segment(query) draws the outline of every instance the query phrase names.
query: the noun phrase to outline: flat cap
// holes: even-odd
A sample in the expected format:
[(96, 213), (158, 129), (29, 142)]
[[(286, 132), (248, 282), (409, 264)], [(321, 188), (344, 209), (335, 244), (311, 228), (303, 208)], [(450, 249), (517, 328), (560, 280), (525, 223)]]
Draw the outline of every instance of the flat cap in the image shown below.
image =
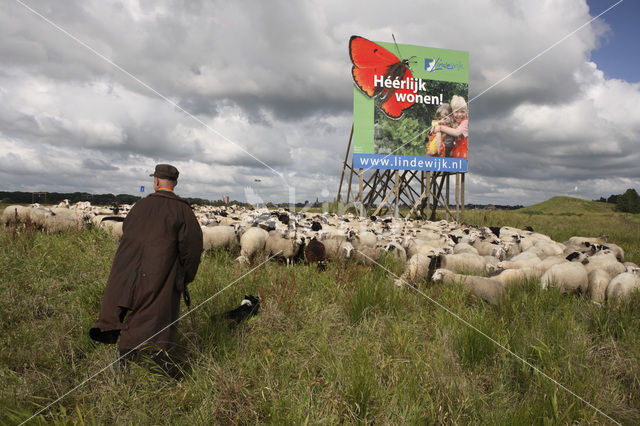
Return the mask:
[(175, 180), (178, 180), (179, 172), (176, 167), (168, 164), (157, 164), (154, 173), (149, 175), (162, 179)]

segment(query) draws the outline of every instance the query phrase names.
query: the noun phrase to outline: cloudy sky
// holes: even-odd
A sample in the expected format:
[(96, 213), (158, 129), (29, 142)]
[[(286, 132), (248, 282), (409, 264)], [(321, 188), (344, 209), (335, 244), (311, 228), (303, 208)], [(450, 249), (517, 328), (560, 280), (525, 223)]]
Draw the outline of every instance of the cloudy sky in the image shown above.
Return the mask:
[(466, 202), (530, 205), (556, 195), (571, 195), (591, 199), (640, 187), (640, 93), (638, 31), (632, 28), (640, 17), (638, 1), (626, 0), (501, 82), (491, 86), (614, 4), (616, 0), (507, 1), (503, 0), (442, 1), (212, 1), (72, 0), (61, 2), (34, 0), (0, 0), (0, 190), (139, 194), (141, 185), (151, 186), (148, 176), (156, 163), (170, 162), (180, 169), (179, 195), (216, 199), (225, 194), (243, 201), (247, 187), (267, 201), (288, 201), (292, 185), (297, 201), (334, 198), (352, 122), (353, 93), (347, 42), (353, 33), (373, 40), (390, 41), (393, 33), (399, 43), (469, 51), (470, 61), (470, 147)]

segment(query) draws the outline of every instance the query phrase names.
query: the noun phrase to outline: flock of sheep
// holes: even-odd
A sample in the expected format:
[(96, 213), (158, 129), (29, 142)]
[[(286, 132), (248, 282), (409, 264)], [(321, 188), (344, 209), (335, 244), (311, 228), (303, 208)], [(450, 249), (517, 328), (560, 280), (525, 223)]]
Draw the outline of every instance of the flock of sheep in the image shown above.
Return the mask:
[[(385, 255), (394, 256), (404, 267), (404, 274), (394, 282), (400, 287), (407, 282), (413, 284), (428, 280), (438, 283), (460, 283), (474, 295), (492, 304), (499, 304), (506, 288), (526, 280), (537, 280), (543, 288), (555, 287), (564, 292), (583, 293), (598, 303), (618, 303), (629, 298), (633, 291), (640, 290), (640, 269), (636, 264), (624, 261), (624, 249), (602, 238), (573, 237), (563, 243), (555, 242), (551, 238), (532, 229), (474, 227), (445, 221), (435, 222), (376, 217), (364, 218), (350, 215), (294, 213), (281, 209), (276, 211), (247, 209), (235, 206), (194, 206), (194, 211), (202, 227), (204, 249), (209, 250), (220, 247), (239, 254), (237, 261), (249, 264), (260, 253), (281, 258), (289, 265), (298, 260), (315, 263), (322, 269), (330, 261), (354, 261), (369, 265), (375, 264)], [(105, 229), (118, 239), (122, 234), (122, 223), (131, 206), (121, 205), (116, 213), (109, 207), (98, 208), (85, 201), (71, 205), (66, 201), (48, 209), (39, 205), (6, 207), (1, 219), (5, 225), (32, 224), (49, 233), (84, 229), (93, 226)]]

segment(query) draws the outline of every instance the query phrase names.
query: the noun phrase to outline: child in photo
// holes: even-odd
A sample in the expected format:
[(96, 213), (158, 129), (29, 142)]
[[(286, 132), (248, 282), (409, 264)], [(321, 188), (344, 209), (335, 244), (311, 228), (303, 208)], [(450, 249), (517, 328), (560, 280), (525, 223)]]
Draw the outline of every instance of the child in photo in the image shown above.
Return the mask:
[(449, 151), (453, 144), (454, 138), (445, 134), (443, 135), (441, 131), (435, 132), (434, 130), (437, 126), (444, 125), (450, 125), (452, 118), (452, 107), (447, 103), (443, 103), (436, 111), (435, 116), (435, 120), (432, 121), (428, 137), (427, 148), (427, 156), (445, 156), (447, 144), (449, 144)]
[(453, 126), (441, 125), (437, 126), (432, 129), (435, 132), (441, 132), (454, 138), (454, 145), (449, 156), (453, 158), (467, 158), (468, 148), (468, 113), (467, 104), (463, 97), (454, 95), (450, 104), (453, 111)]

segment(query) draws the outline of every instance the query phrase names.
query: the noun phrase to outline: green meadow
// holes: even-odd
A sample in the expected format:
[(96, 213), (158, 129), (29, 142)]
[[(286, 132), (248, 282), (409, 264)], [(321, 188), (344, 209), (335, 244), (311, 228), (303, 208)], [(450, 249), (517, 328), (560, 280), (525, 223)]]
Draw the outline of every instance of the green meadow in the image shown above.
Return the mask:
[[(596, 305), (582, 295), (563, 295), (553, 289), (541, 291), (537, 282), (523, 282), (511, 288), (501, 306), (492, 306), (474, 298), (458, 286), (439, 286), (426, 281), (415, 289), (394, 287), (392, 273), (400, 275), (403, 268), (388, 257), (381, 266), (367, 267), (351, 263), (331, 263), (324, 273), (309, 265), (290, 266), (270, 261), (213, 298), (216, 293), (251, 270), (234, 262), (234, 255), (223, 251), (205, 253), (195, 282), (190, 285), (193, 306), (206, 302), (180, 323), (180, 345), (186, 377), (177, 382), (156, 369), (132, 364), (125, 372), (115, 366), (116, 347), (93, 343), (87, 331), (96, 319), (102, 294), (117, 244), (100, 230), (47, 236), (34, 229), (0, 228), (0, 424), (85, 424), (534, 424), (607, 423), (640, 424), (640, 295), (618, 307)], [(605, 236), (625, 249), (627, 259), (640, 264), (640, 215), (614, 213), (610, 205), (565, 197), (556, 197), (546, 202), (515, 211), (465, 211), (465, 223), (486, 226), (530, 226), (560, 242), (574, 235)], [(237, 306), (246, 293), (261, 296), (261, 313), (232, 330), (214, 316)], [(33, 415), (61, 397), (65, 397), (37, 415)]]

